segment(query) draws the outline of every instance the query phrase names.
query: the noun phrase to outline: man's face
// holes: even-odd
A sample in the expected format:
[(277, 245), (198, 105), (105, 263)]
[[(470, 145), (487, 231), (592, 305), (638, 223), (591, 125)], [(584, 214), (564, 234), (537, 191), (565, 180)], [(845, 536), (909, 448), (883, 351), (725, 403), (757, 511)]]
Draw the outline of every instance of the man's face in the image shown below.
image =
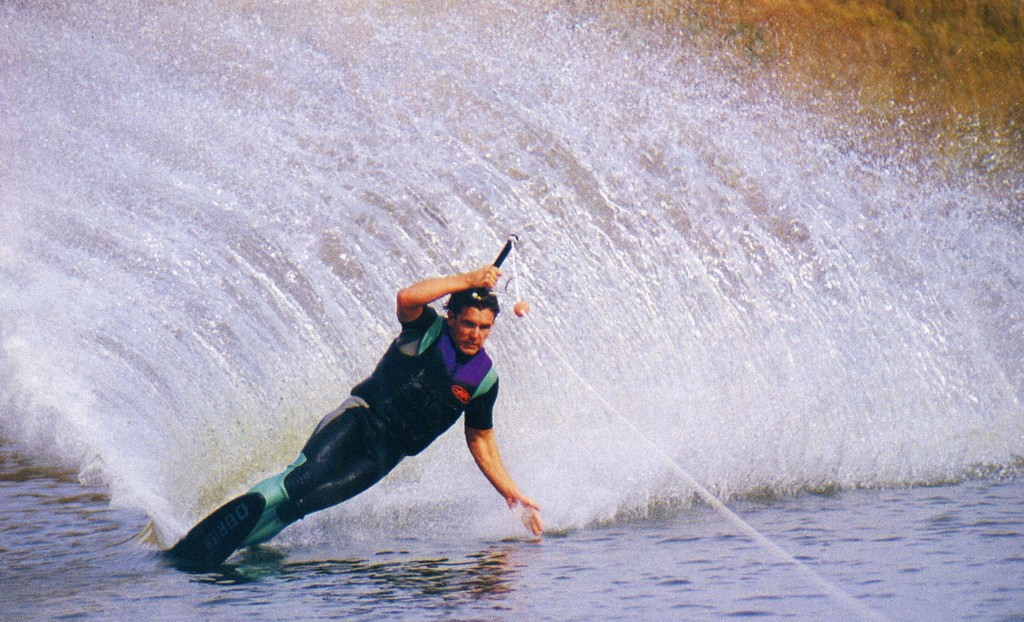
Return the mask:
[(457, 317), (449, 313), (447, 319), (452, 339), (459, 351), (468, 356), (477, 355), (491, 331), (495, 318), (494, 312), (489, 309), (479, 309), (472, 307), (465, 307)]

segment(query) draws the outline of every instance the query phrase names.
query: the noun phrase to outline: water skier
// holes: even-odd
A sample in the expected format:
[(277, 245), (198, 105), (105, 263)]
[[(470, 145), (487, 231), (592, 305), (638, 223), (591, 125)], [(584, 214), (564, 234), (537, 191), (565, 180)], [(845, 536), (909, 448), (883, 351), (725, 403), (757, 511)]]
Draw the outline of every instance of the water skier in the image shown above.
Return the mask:
[[(267, 499), (259, 521), (242, 543), (251, 546), (269, 540), (287, 526), (309, 514), (337, 504), (363, 492), (386, 476), (404, 457), (419, 454), (464, 414), (465, 438), (478, 467), (511, 508), (522, 508), (524, 525), (535, 535), (543, 533), (538, 504), (522, 494), (503, 465), (492, 427), (492, 413), (498, 391), (498, 378), (483, 346), (501, 309), (492, 290), (502, 273), (496, 266), (486, 266), (466, 273), (423, 280), (401, 290), (397, 296), (397, 314), (402, 330), (387, 350), (371, 375), (352, 389), (351, 396), (319, 423), (294, 463), (279, 474), (261, 482), (250, 490)], [(429, 304), (450, 295), (445, 307), (447, 314), (443, 318)]]

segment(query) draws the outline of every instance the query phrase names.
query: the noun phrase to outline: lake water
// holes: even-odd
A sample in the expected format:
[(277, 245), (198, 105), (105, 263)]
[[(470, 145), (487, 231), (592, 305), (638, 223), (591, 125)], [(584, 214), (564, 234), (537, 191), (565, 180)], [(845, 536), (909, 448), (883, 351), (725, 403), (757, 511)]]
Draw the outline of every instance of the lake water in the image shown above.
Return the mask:
[(564, 531), (535, 541), (524, 537), (492, 539), (454, 533), (419, 537), (411, 533), (353, 533), (344, 526), (329, 534), (309, 529), (233, 557), (222, 570), (196, 575), (168, 568), (154, 548), (135, 538), (146, 517), (141, 512), (112, 508), (102, 491), (78, 484), (70, 473), (41, 467), (6, 445), (0, 454), (0, 546), (3, 619), (439, 619), (546, 620), (657, 619), (699, 620), (767, 617), (773, 619), (1024, 620), (1024, 480), (1018, 474), (988, 477), (944, 486), (862, 491), (738, 502), (732, 507), (751, 525), (807, 565), (810, 570), (860, 603), (853, 610), (810, 584), (795, 565), (778, 561), (707, 507), (663, 508), (659, 515)]
[[(796, 619), (1021, 620), (1024, 426), (1024, 256), (1020, 181), (996, 162), (921, 157), (864, 131), (858, 121), (795, 109), (748, 74), (735, 73), (687, 29), (578, 2), (374, 2), (277, 4), (167, 2), (145, 7), (99, 1), (0, 5), (0, 618), (712, 619), (765, 616)], [(522, 238), (498, 291), (506, 310), (520, 297), (534, 306), (526, 320), (503, 312), (487, 344), (502, 378), (494, 420), (505, 463), (522, 490), (540, 503), (549, 534), (534, 542), (479, 473), (455, 429), (365, 494), (294, 525), (266, 547), (234, 557), (225, 572), (190, 576), (165, 567), (159, 554), (212, 509), (292, 461), (316, 422), (366, 376), (396, 333), (394, 292), (422, 277), (463, 271), (491, 261), (511, 232)]]

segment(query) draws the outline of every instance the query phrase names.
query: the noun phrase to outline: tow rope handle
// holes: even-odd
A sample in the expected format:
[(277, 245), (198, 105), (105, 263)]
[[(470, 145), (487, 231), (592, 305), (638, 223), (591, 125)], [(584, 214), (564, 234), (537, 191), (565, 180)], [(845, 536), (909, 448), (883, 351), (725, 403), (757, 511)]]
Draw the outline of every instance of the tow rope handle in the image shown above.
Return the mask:
[[(494, 267), (499, 268), (509, 255), (513, 249), (514, 245), (519, 242), (519, 237), (514, 234), (510, 235), (503, 248), (493, 263)], [(518, 286), (516, 282), (516, 295), (517, 301), (514, 306), (514, 311), (517, 317), (524, 317), (530, 312), (530, 304), (519, 297)], [(512, 264), (512, 270), (513, 276), (510, 278), (514, 279), (516, 272), (516, 262), (514, 257)]]
[(513, 247), (514, 243), (518, 242), (518, 236), (514, 235), (511, 235), (506, 242), (503, 248), (495, 260), (492, 266), (500, 268), (503, 263), (510, 253)]

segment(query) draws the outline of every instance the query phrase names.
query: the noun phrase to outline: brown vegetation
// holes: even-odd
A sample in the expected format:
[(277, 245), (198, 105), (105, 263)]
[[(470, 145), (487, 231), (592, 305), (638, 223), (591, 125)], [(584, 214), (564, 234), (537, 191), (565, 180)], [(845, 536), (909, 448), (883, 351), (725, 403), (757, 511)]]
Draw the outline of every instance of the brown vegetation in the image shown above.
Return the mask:
[(735, 67), (755, 75), (770, 76), (769, 87), (794, 97), (798, 102), (868, 126), (890, 146), (894, 136), (957, 160), (971, 169), (1020, 169), (1024, 156), (1024, 0), (670, 0), (655, 4), (638, 2), (631, 5), (650, 17), (669, 24), (702, 48), (714, 50)]

